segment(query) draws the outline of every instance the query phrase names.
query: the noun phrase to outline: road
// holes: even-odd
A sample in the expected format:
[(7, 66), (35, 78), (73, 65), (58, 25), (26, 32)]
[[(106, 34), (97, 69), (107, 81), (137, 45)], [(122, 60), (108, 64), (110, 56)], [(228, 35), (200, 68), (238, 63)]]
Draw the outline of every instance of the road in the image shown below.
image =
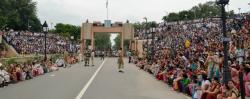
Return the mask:
[(58, 71), (50, 73), (37, 77), (33, 79), (9, 85), (8, 87), (0, 88), (0, 99), (187, 99), (187, 96), (173, 91), (165, 84), (157, 80), (149, 74), (143, 71), (138, 69), (134, 64), (128, 64), (126, 59), (125, 69), (125, 73), (119, 73), (117, 69), (117, 58), (106, 58), (103, 62), (97, 57), (94, 67), (84, 67), (82, 63), (75, 64), (70, 68), (62, 68)]

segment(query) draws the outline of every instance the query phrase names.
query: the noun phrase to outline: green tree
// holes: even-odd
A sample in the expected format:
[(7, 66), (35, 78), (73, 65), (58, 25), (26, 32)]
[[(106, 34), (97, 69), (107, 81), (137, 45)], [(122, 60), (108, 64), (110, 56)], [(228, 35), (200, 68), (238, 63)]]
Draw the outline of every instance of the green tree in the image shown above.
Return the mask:
[(152, 21), (147, 23), (149, 24), (147, 25), (149, 28), (153, 27), (157, 27), (157, 25), (158, 25), (156, 21)]
[(80, 33), (81, 28), (82, 27), (78, 26), (67, 24), (60, 23), (56, 24), (55, 28), (56, 29), (51, 31), (57, 33), (60, 35), (66, 37), (74, 36), (75, 41), (76, 40), (79, 40), (81, 36), (80, 34), (81, 32)]
[(94, 37), (95, 41), (95, 49), (100, 50), (111, 48), (111, 43), (110, 38), (111, 34), (109, 33), (95, 33)]
[(18, 30), (28, 30), (37, 31), (35, 32), (41, 31), (41, 25), (40, 21), (37, 17), (36, 12), (36, 2), (34, 2), (31, 0), (1, 0), (0, 5), (0, 29), (7, 27), (11, 29)]
[[(202, 18), (217, 17), (221, 15), (221, 10), (220, 6), (218, 6), (215, 2), (211, 1), (210, 1), (208, 2), (207, 2), (203, 4), (199, 4), (196, 6), (195, 6), (188, 10), (181, 11), (177, 13), (171, 13), (167, 16), (163, 16), (162, 20), (170, 22), (174, 21), (189, 20), (195, 19)], [(229, 16), (235, 15), (233, 11), (228, 11), (230, 12), (227, 12)]]
[(144, 28), (143, 24), (139, 22), (133, 24), (135, 30), (143, 30)]
[(117, 36), (114, 40), (115, 44), (113, 47), (113, 49), (119, 49), (121, 46), (121, 35), (120, 34), (118, 35)]
[[(114, 49), (118, 50), (121, 46), (121, 35), (120, 34), (118, 35), (117, 36), (114, 40), (115, 44), (113, 47), (113, 49)], [(124, 50), (129, 50), (130, 40), (125, 40), (123, 41), (124, 43)]]
[(164, 20), (170, 22), (168, 21), (172, 22), (170, 21), (176, 21), (180, 20), (179, 15), (180, 14), (176, 13), (172, 12), (174, 13), (169, 13), (169, 15), (168, 15), (166, 20)]

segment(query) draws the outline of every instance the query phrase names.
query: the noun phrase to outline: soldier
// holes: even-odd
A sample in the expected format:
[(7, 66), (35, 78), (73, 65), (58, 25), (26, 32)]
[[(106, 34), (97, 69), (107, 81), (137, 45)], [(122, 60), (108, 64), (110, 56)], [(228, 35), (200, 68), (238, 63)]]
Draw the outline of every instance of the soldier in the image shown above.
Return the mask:
[(64, 66), (62, 67), (66, 68), (69, 64), (70, 66), (69, 61), (69, 54), (65, 49), (64, 54)]
[(105, 55), (105, 51), (103, 51), (105, 50), (101, 51), (101, 60), (104, 60)]
[(123, 57), (122, 48), (120, 48), (118, 52), (118, 66), (119, 72), (123, 73), (125, 71), (121, 70), (124, 69), (124, 62)]
[(89, 62), (90, 58), (91, 54), (90, 56), (90, 51), (88, 50), (86, 50), (84, 54), (85, 58), (84, 57), (85, 62), (85, 66), (89, 66)]

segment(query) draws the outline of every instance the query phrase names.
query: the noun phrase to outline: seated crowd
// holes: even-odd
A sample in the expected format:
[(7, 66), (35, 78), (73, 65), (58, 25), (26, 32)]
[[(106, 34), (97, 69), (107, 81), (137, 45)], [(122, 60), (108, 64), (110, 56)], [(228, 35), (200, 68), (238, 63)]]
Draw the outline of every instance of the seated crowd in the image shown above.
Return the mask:
[(71, 56), (67, 56), (63, 59), (64, 58), (59, 58), (54, 62), (53, 63), (52, 59), (45, 60), (38, 62), (40, 61), (29, 63), (19, 63), (21, 64), (15, 63), (11, 64), (8, 66), (3, 66), (0, 62), (0, 87), (7, 86), (11, 83), (16, 83), (21, 81), (28, 80), (33, 78), (50, 72), (57, 71), (59, 70), (59, 67), (66, 67), (66, 65), (76, 64), (78, 62), (78, 58), (76, 56), (70, 55)]
[[(18, 53), (23, 54), (42, 54), (44, 51), (45, 45), (45, 41), (44, 33), (40, 33), (24, 32), (8, 31), (10, 32), (5, 32), (3, 36), (6, 41), (15, 48)], [(48, 54), (63, 53), (64, 50), (70, 51), (71, 50), (70, 45), (71, 43), (69, 39), (60, 36), (55, 34), (49, 34), (51, 33), (47, 34), (47, 50)]]
[[(157, 27), (157, 31), (155, 35), (157, 39), (152, 39), (154, 43), (146, 44), (148, 42), (145, 42), (144, 49), (144, 55), (141, 59), (134, 55), (133, 62), (141, 69), (146, 71), (152, 74), (157, 79), (162, 81), (171, 86), (173, 90), (181, 92), (190, 96), (194, 99), (238, 99), (240, 96), (240, 90), (239, 73), (243, 72), (245, 87), (245, 95), (250, 97), (250, 63), (249, 65), (250, 57), (250, 20), (249, 15), (245, 15), (240, 19), (231, 19), (227, 20), (227, 28), (228, 35), (230, 31), (231, 38), (229, 49), (229, 57), (228, 64), (232, 78), (227, 84), (223, 84), (223, 68), (224, 56), (223, 52), (224, 48), (221, 39), (222, 37), (220, 27), (221, 29), (220, 20), (218, 19), (206, 19), (198, 21), (185, 22), (181, 23), (167, 23), (161, 24)], [(144, 39), (149, 35), (144, 35), (142, 31), (140, 31), (136, 34), (139, 38)], [(154, 50), (147, 50), (148, 48)]]

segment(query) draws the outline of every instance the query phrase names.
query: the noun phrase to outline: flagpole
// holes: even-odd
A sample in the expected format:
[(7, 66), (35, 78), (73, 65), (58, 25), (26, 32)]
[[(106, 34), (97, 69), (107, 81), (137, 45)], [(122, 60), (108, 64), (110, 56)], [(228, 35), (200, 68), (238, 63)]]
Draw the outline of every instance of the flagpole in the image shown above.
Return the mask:
[(106, 4), (107, 12), (107, 20), (109, 20), (109, 12), (108, 9), (109, 11), (108, 6), (108, 0), (107, 0)]

